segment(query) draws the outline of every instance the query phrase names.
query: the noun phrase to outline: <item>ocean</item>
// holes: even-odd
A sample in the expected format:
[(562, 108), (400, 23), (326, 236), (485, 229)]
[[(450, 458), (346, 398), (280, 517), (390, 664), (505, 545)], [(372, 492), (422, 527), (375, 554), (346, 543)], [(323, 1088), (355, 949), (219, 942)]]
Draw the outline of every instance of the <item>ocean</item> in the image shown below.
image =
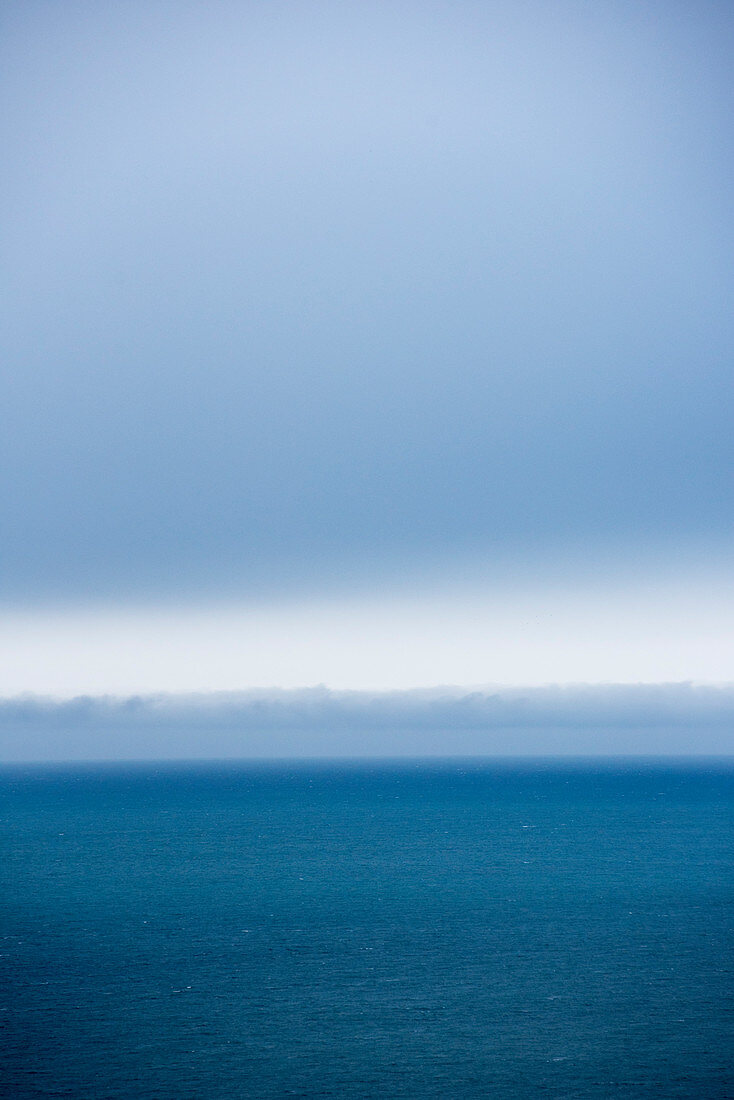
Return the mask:
[(2, 916), (0, 948), (0, 1090), (5, 1098), (71, 1097), (83, 1100), (213, 1100), (237, 1098), (621, 1098), (734, 1096), (734, 763), (725, 761), (555, 760), (418, 761), (16, 766), (0, 769)]

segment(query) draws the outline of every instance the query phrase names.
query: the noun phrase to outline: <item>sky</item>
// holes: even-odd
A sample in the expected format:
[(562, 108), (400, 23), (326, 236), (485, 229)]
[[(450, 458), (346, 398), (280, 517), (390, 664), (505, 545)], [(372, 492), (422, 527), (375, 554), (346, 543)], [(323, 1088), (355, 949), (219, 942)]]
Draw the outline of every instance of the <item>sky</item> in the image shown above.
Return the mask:
[(732, 574), (732, 136), (734, 13), (729, 3), (395, 1), (340, 3), (5, 0), (0, 17), (3, 261), (0, 438), (0, 695), (307, 688), (394, 690), (445, 684), (730, 681), (734, 639)]

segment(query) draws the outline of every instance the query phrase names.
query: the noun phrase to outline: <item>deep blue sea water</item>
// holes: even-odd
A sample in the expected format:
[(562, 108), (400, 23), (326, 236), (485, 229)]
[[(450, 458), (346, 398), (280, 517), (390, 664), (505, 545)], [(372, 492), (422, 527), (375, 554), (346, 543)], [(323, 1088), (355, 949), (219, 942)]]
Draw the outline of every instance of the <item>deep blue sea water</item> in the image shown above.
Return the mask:
[(360, 1098), (717, 1098), (734, 1096), (734, 765), (722, 762), (556, 762), (425, 762), (13, 767), (0, 771), (2, 922), (0, 949), (1, 1088), (7, 1097), (142, 1098), (146, 1100), (301, 1097)]

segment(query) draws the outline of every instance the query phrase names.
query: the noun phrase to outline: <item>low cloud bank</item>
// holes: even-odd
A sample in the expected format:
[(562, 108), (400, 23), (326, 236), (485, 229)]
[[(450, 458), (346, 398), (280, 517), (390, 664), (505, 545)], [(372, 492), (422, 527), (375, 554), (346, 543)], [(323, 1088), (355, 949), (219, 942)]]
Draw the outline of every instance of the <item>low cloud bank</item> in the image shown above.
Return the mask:
[(65, 727), (72, 723), (134, 727), (148, 723), (207, 728), (238, 726), (244, 729), (321, 728), (326, 725), (390, 728), (420, 727), (473, 729), (486, 727), (567, 726), (672, 725), (734, 723), (734, 685), (713, 686), (684, 683), (653, 685), (589, 685), (462, 691), (450, 688), (384, 692), (332, 691), (324, 687), (289, 690), (278, 689), (204, 694), (164, 694), (121, 698), (81, 696), (64, 702), (34, 695), (0, 700), (0, 724), (59, 725)]
[(46, 760), (318, 756), (499, 754), (504, 755), (594, 753), (730, 754), (734, 749), (734, 685), (713, 685), (667, 684), (557, 686), (474, 690), (442, 689), (391, 692), (331, 691), (324, 687), (295, 690), (256, 690), (228, 693), (118, 697), (83, 697), (62, 701), (32, 695), (0, 700), (0, 758), (7, 761)]

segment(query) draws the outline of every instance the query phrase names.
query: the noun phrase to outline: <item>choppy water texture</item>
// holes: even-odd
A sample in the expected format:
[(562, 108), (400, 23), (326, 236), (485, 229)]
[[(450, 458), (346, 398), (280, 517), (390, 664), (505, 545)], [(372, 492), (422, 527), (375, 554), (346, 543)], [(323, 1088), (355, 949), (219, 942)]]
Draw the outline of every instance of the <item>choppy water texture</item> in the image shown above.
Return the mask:
[(318, 1097), (519, 1097), (729, 1097), (734, 1095), (732, 981), (734, 769), (726, 763), (423, 763), (14, 768), (0, 774), (4, 842), (1, 992), (4, 1096), (144, 1099)]

